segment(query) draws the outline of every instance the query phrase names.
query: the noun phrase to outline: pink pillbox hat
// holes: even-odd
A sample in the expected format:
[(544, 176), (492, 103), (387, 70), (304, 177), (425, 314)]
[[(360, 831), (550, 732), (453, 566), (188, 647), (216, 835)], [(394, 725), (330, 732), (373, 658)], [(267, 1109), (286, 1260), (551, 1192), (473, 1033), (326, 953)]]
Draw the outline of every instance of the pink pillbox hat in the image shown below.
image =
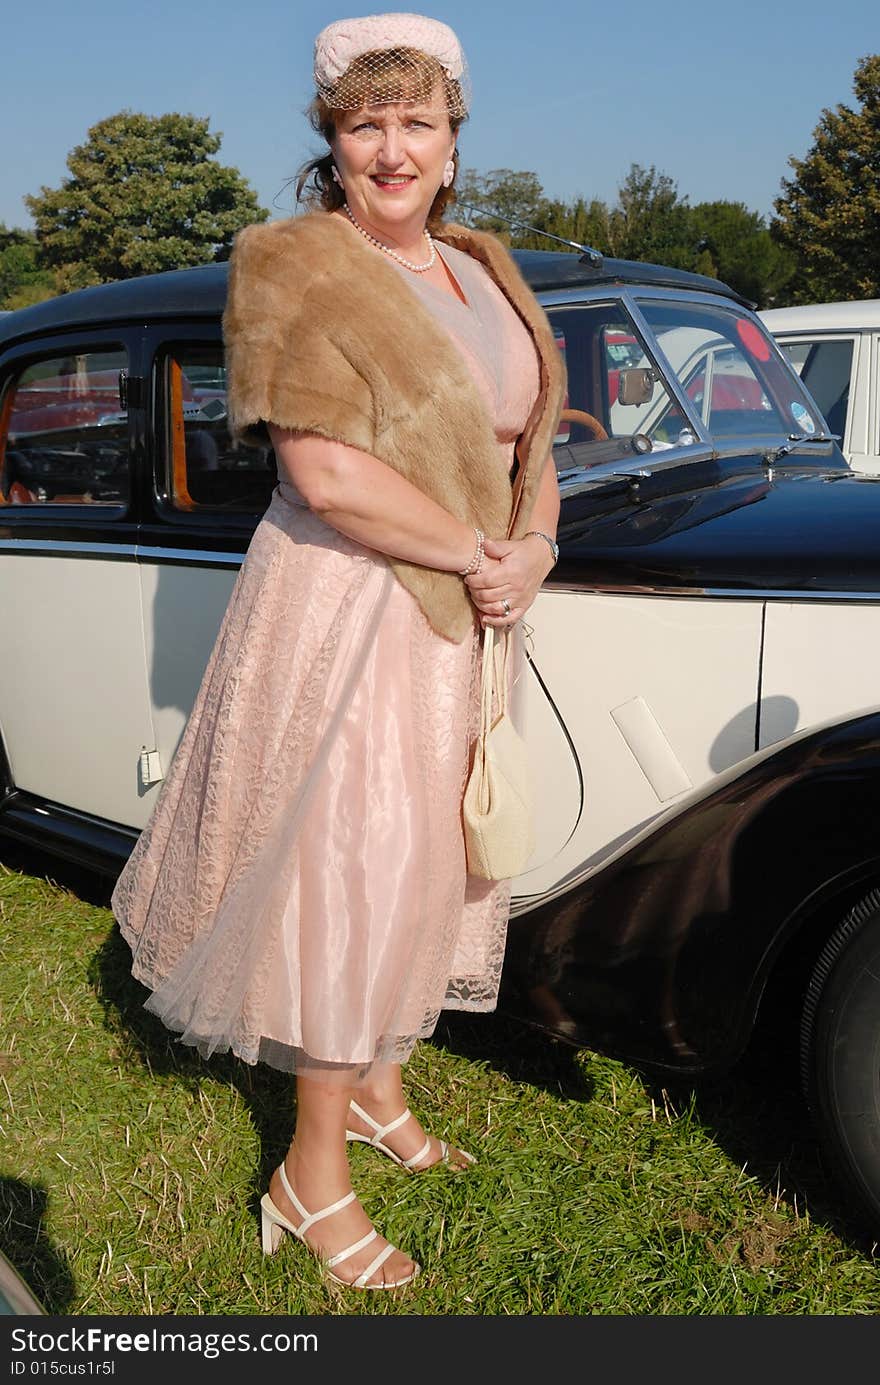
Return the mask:
[(465, 77), (465, 61), (460, 44), (453, 30), (445, 23), (417, 14), (392, 12), (386, 14), (357, 17), (336, 21), (325, 27), (316, 37), (314, 55), (314, 74), (317, 90), (323, 96), (329, 96), (354, 59), (365, 53), (401, 48), (411, 48), (426, 53), (438, 61), (450, 77), (460, 82)]

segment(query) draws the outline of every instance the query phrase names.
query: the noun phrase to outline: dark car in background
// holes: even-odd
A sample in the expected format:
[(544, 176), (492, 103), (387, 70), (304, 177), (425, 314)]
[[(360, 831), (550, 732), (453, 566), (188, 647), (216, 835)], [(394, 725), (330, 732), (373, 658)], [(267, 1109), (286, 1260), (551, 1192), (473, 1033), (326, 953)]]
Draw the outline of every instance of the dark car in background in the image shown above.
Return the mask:
[[(850, 468), (813, 397), (746, 301), (717, 281), (657, 266), (550, 252), (518, 252), (519, 266), (544, 305), (568, 368), (568, 396), (554, 451), (561, 494), (560, 557), (529, 614), (529, 657), (515, 695), (531, 758), (536, 818), (535, 853), (514, 885), (501, 1008), (554, 1037), (691, 1081), (728, 1071), (744, 1054), (760, 1014), (785, 992), (789, 1037), (800, 1046), (804, 1091), (843, 1190), (868, 1225), (880, 1227), (880, 589), (880, 488)], [(136, 841), (179, 741), (243, 556), (279, 478), (270, 449), (233, 446), (227, 430), (221, 321), (228, 270), (219, 264), (82, 290), (0, 320), (0, 832), (114, 876)], [(53, 417), (34, 408), (34, 382), (64, 379), (70, 392)]]
[(2, 1251), (0, 1251), (0, 1316), (43, 1315), (45, 1311), (30, 1289), (25, 1281)]

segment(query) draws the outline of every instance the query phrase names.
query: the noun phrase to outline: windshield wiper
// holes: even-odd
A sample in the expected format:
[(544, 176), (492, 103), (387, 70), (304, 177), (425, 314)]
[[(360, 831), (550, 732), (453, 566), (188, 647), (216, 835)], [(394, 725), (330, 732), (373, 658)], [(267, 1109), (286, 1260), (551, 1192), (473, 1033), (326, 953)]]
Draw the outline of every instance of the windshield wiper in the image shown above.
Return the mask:
[(816, 433), (811, 435), (797, 434), (789, 434), (786, 441), (777, 448), (768, 450), (765, 454), (765, 460), (773, 462), (793, 451), (796, 444), (841, 442), (841, 435)]

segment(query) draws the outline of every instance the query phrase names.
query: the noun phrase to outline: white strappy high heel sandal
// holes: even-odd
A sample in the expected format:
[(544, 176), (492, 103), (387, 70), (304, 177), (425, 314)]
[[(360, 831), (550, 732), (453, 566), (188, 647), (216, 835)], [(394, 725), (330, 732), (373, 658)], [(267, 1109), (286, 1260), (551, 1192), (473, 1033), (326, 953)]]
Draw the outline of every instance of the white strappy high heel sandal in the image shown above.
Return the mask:
[(348, 1206), (357, 1197), (354, 1191), (315, 1213), (308, 1213), (291, 1186), (282, 1161), (278, 1171), (286, 1194), (303, 1219), (297, 1227), (277, 1209), (268, 1192), (261, 1199), (261, 1224), (262, 1246), (264, 1254), (273, 1255), (277, 1249), (284, 1231), (291, 1233), (298, 1239), (321, 1261), (325, 1276), (337, 1284), (360, 1289), (389, 1289), (401, 1287), (411, 1282), (420, 1273), (420, 1265), (415, 1261), (413, 1270), (402, 1278), (369, 1283), (370, 1278), (394, 1252), (395, 1247), (389, 1243), (378, 1253), (357, 1278), (348, 1281), (333, 1273), (333, 1267), (343, 1262), (378, 1238), (378, 1233), (375, 1228), (355, 1243), (327, 1258), (306, 1241), (305, 1235), (310, 1227)]
[[(408, 1108), (392, 1122), (382, 1126), (352, 1099), (350, 1109), (374, 1131), (372, 1136), (346, 1129), (346, 1140), (365, 1143), (379, 1150), (408, 1172), (420, 1172), (418, 1165), (431, 1150), (431, 1136), (427, 1137), (424, 1144), (416, 1154), (405, 1160), (395, 1153), (384, 1141), (386, 1136), (404, 1124), (413, 1115)], [(425, 1167), (430, 1169), (437, 1163), (450, 1164), (449, 1143), (439, 1139), (442, 1158)], [(463, 1150), (456, 1150), (468, 1163), (476, 1163), (475, 1157)]]

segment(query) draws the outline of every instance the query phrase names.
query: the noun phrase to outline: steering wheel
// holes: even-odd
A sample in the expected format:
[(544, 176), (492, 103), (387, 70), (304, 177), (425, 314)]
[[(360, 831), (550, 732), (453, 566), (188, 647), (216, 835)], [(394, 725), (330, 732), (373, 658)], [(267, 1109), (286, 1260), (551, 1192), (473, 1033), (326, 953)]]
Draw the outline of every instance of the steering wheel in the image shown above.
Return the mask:
[(569, 421), (582, 424), (588, 428), (594, 434), (594, 440), (600, 441), (608, 438), (607, 432), (597, 418), (586, 411), (574, 408), (566, 408), (561, 411), (560, 421)]
[(10, 485), (7, 498), (7, 503), (18, 504), (28, 504), (35, 501), (36, 497), (22, 482), (15, 480)]

